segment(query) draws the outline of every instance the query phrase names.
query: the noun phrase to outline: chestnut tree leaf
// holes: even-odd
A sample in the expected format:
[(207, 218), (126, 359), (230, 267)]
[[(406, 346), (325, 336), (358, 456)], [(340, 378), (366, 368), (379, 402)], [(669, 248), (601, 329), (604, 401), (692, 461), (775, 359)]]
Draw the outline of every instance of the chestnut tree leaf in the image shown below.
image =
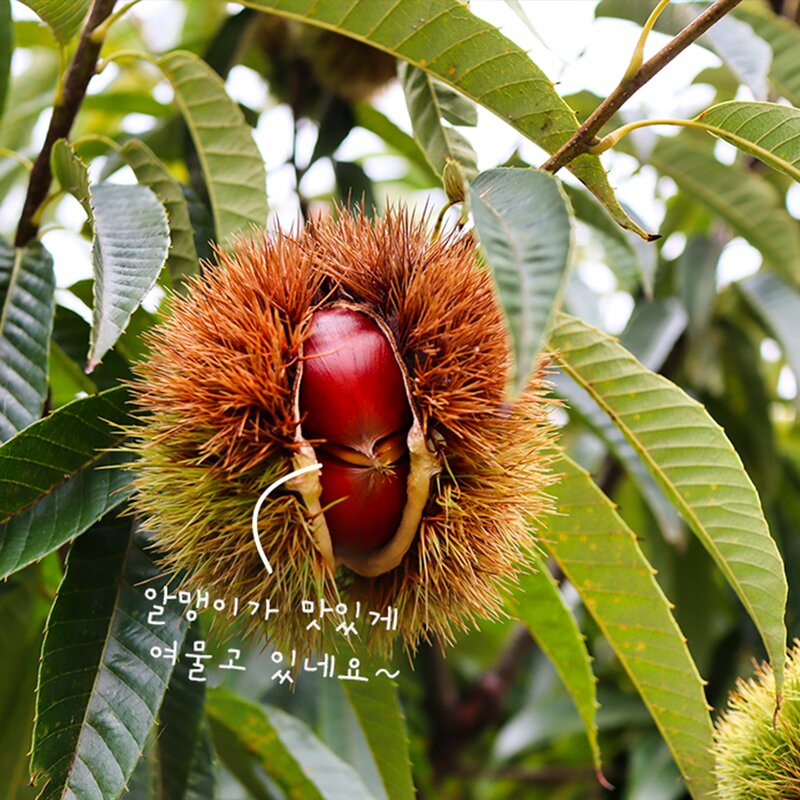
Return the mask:
[(695, 120), (714, 129), (709, 132), (730, 143), (739, 149), (757, 158), (774, 169), (784, 173), (796, 181), (800, 181), (800, 110), (786, 105), (764, 102), (745, 102), (733, 101), (715, 105), (698, 115)]
[(648, 160), (660, 173), (673, 179), (682, 191), (714, 212), (730, 226), (734, 233), (740, 235), (763, 254), (764, 258), (775, 270), (800, 283), (800, 229), (786, 209), (783, 198), (776, 188), (762, 176), (734, 165), (725, 165), (716, 160), (710, 150), (682, 136), (667, 138), (660, 138)]
[(173, 671), (159, 714), (155, 753), (160, 784), (164, 800), (185, 800), (214, 797), (215, 777), (210, 752), (210, 736), (204, 716), (206, 683), (189, 678), (192, 663), (185, 655), (192, 652), (194, 643), (202, 639), (202, 630), (197, 619), (187, 631), (180, 657)]
[(465, 136), (451, 125), (477, 126), (477, 110), (472, 102), (448, 86), (433, 78), (430, 74), (407, 63), (400, 65), (400, 78), (406, 98), (415, 138), (433, 170), (441, 177), (448, 158), (457, 161), (463, 168), (468, 179), (474, 178), (478, 171), (476, 153)]
[(233, 235), (246, 232), (252, 227), (265, 228), (268, 211), (266, 188), (266, 173), (263, 160), (240, 108), (227, 94), (222, 79), (202, 59), (187, 51), (174, 51), (161, 57), (157, 63), (172, 85), (176, 102), (190, 131), (201, 165), (210, 201), (218, 244), (225, 245)]
[(547, 173), (533, 169), (499, 168), (481, 172), (469, 186), (470, 202), (476, 230), (484, 255), (494, 274), (502, 305), (506, 314), (513, 342), (516, 365), (514, 383), (516, 390), (523, 388), (534, 365), (554, 312), (559, 307), (568, 276), (573, 244), (573, 221), (569, 202), (558, 180)]
[(189, 278), (197, 274), (199, 270), (197, 253), (194, 241), (194, 235), (187, 203), (180, 185), (167, 168), (146, 144), (136, 138), (125, 143), (121, 150), (121, 155), (133, 170), (139, 182), (153, 190), (166, 209), (168, 215), (171, 241), (166, 267), (172, 286), (180, 289)]
[(170, 243), (169, 225), (164, 207), (152, 190), (145, 186), (98, 183), (91, 188), (91, 198), (95, 235), (92, 250), (94, 273), (94, 297), (93, 320), (87, 371), (91, 371), (114, 345), (127, 326), (135, 310), (155, 283), (167, 257)]
[[(92, 256), (94, 272), (93, 299), (93, 315), (86, 371), (92, 372), (123, 333), (139, 305), (156, 281), (167, 258), (171, 242), (167, 212), (158, 197), (148, 186), (104, 183), (90, 184), (87, 166), (78, 157), (69, 143), (62, 139), (55, 142), (51, 157), (51, 166), (63, 189), (73, 195), (83, 205), (93, 229)], [(181, 238), (181, 246), (186, 247), (185, 238)]]
[[(412, 774), (407, 730), (395, 682), (387, 677), (378, 676), (366, 682), (352, 681), (343, 681), (342, 686), (374, 759), (388, 798), (392, 800), (414, 800), (416, 795)], [(359, 653), (363, 669), (373, 676), (381, 666), (375, 662), (367, 670), (364, 665), (366, 655)]]
[(784, 617), (788, 590), (782, 559), (769, 531), (758, 494), (739, 457), (724, 432), (702, 406), (669, 380), (646, 369), (612, 337), (576, 319), (563, 314), (558, 317), (550, 342), (561, 368), (603, 409), (621, 431), (659, 485), (715, 561), (755, 623), (774, 668), (778, 693), (782, 685), (786, 636)]
[(573, 700), (585, 726), (595, 768), (600, 774), (601, 766), (601, 755), (598, 742), (596, 715), (597, 709), (596, 680), (591, 667), (591, 659), (582, 633), (546, 563), (538, 554), (532, 557), (532, 571), (521, 576), (518, 587), (507, 604), (508, 611), (519, 619), (528, 629), (543, 652), (547, 655)]
[(4, 442), (39, 418), (43, 411), (47, 394), (48, 357), (55, 307), (55, 281), (51, 256), (39, 243), (33, 243), (24, 248), (15, 248), (0, 239), (0, 442)]
[(128, 389), (121, 387), (99, 394), (76, 400), (31, 425), (0, 447), (0, 578), (4, 578), (54, 550), (86, 530), (108, 511), (122, 502), (129, 493), (130, 476), (121, 467), (129, 458), (123, 453), (106, 452), (120, 443), (124, 435), (122, 426), (132, 421), (126, 406)]
[[(735, 284), (755, 310), (768, 330), (780, 343), (787, 363), (796, 376), (800, 376), (800, 291), (777, 276), (765, 271), (761, 271)], [(800, 405), (800, 394), (796, 394), (795, 403)]]
[(351, 800), (355, 797), (369, 800), (373, 797), (356, 771), (327, 748), (303, 722), (276, 708), (254, 704), (221, 687), (208, 690), (206, 709), (216, 750), (221, 760), (255, 798), (269, 800), (273, 797), (258, 774), (262, 770), (283, 790), (298, 800)]
[(565, 456), (555, 467), (562, 478), (552, 490), (555, 496), (557, 514), (552, 517), (542, 542), (581, 597), (584, 604), (614, 650), (643, 700), (674, 757), (692, 797), (698, 800), (715, 794), (714, 761), (711, 751), (713, 730), (702, 679), (686, 645), (686, 641), (672, 614), (670, 604), (653, 576), (654, 570), (643, 554), (633, 533), (616, 512), (613, 504), (594, 483), (588, 473)]
[[(322, 4), (315, 0), (244, 0), (244, 5), (292, 18), (342, 34), (382, 50), (426, 72), (492, 112), (549, 153), (554, 153), (576, 133), (578, 125), (575, 113), (555, 90), (553, 84), (522, 48), (507, 38), (496, 28), (472, 13), (462, 0), (393, 0), (377, 3), (372, 0), (330, 0)], [(615, 197), (598, 156), (583, 154), (569, 164), (568, 168), (608, 209), (618, 224), (647, 239), (652, 238), (626, 214)]]
[(31, 767), (36, 785), (44, 783), (39, 800), (74, 797), (116, 800), (135, 769), (159, 711), (173, 668), (171, 660), (152, 651), (181, 646), (187, 624), (177, 605), (164, 604), (163, 626), (147, 623), (153, 603), (145, 597), (145, 587), (160, 591), (165, 581), (131, 516), (111, 516), (101, 521), (71, 546), (62, 582), (48, 619), (39, 674)]
[(73, 37), (78, 33), (90, 7), (90, 0), (21, 0), (24, 4), (37, 14), (50, 28), (58, 41), (63, 45), (68, 44)]

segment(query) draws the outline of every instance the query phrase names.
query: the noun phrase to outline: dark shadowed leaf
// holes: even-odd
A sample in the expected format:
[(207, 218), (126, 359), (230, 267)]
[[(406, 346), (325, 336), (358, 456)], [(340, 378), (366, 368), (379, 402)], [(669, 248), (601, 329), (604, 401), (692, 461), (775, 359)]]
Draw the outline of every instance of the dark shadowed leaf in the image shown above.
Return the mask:
[(102, 521), (71, 546), (64, 578), (48, 620), (38, 684), (36, 718), (31, 766), (38, 784), (44, 784), (41, 799), (76, 797), (116, 800), (136, 768), (167, 688), (174, 666), (163, 654), (165, 648), (180, 647), (187, 627), (176, 605), (166, 604), (161, 626), (152, 625), (147, 618), (154, 604), (144, 596), (146, 587), (160, 591), (163, 582), (141, 535), (135, 534), (132, 517), (111, 517)]
[(47, 392), (48, 356), (55, 304), (54, 298), (55, 282), (51, 256), (40, 244), (34, 243), (23, 249), (16, 249), (0, 239), (0, 442), (5, 441), (40, 417), (43, 411)]
[(106, 453), (107, 449), (118, 445), (123, 436), (120, 426), (131, 421), (126, 408), (127, 389), (119, 388), (102, 394), (74, 401), (26, 429), (0, 448), (0, 577), (4, 577), (49, 553), (87, 529), (108, 510), (124, 500), (130, 478), (121, 466), (128, 459), (124, 453)]

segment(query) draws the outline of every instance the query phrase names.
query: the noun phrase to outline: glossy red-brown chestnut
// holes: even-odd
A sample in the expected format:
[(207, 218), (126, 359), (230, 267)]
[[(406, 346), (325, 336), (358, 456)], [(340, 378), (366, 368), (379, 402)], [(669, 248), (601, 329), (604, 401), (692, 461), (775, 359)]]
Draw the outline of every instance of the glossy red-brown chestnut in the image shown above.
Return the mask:
[(302, 376), (299, 389), (299, 404), (303, 437), (312, 442), (321, 465), (322, 505), (334, 550), (337, 554), (364, 553), (386, 544), (398, 529), (406, 502), (406, 487), (409, 470), (409, 457), (406, 438), (413, 419), (401, 368), (387, 335), (369, 315), (348, 306), (328, 306), (313, 313), (309, 337), (304, 345)]

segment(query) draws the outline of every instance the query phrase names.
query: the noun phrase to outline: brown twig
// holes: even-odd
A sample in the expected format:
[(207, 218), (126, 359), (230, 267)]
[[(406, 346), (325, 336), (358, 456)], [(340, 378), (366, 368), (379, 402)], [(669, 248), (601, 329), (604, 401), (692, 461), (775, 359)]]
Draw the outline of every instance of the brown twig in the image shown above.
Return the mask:
[(637, 72), (630, 77), (623, 79), (617, 87), (597, 108), (580, 127), (573, 137), (542, 165), (543, 170), (554, 173), (580, 155), (586, 152), (595, 140), (597, 134), (631, 96), (643, 86), (678, 55), (743, 0), (718, 0), (686, 27), (655, 55), (641, 66)]
[(38, 212), (49, 191), (52, 180), (50, 157), (53, 145), (57, 140), (68, 136), (86, 93), (89, 81), (95, 72), (103, 40), (93, 41), (92, 34), (111, 14), (116, 0), (95, 0), (73, 57), (64, 77), (62, 90), (56, 100), (44, 144), (35, 162), (31, 173), (26, 197), (16, 234), (15, 246), (23, 247), (37, 235), (39, 228)]

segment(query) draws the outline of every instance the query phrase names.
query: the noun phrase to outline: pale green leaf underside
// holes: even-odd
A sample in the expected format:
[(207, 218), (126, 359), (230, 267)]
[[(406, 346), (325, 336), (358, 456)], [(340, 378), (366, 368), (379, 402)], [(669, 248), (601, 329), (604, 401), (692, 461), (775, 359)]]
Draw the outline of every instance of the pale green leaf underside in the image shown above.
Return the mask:
[(796, 181), (800, 181), (800, 110), (785, 105), (763, 102), (744, 102), (734, 101), (715, 105), (696, 117), (697, 121), (716, 129), (713, 133), (726, 140), (741, 150), (754, 156), (778, 171), (783, 172)]
[(68, 43), (78, 32), (90, 6), (90, 0), (23, 0), (21, 1), (37, 14), (52, 30), (58, 41), (64, 44)]
[[(277, 785), (291, 796), (308, 800), (352, 800), (356, 797), (368, 800), (372, 797), (353, 768), (341, 760), (331, 751), (301, 722), (278, 709), (258, 705), (236, 695), (220, 686), (208, 691), (206, 709), (216, 749), (223, 763), (255, 794), (259, 785), (254, 767), (261, 767)], [(257, 792), (263, 797), (267, 793)]]
[(230, 99), (220, 78), (204, 61), (188, 51), (175, 51), (160, 58), (157, 62), (174, 89), (176, 102), (191, 133), (203, 171), (214, 220), (217, 240), (222, 246), (235, 234), (249, 231), (250, 227), (264, 228), (268, 213), (265, 166), (250, 130), (238, 105)]
[[(788, 364), (796, 376), (800, 376), (800, 291), (795, 287), (788, 284), (777, 276), (761, 270), (754, 275), (741, 281), (736, 284), (756, 310), (766, 326), (780, 343)], [(794, 400), (800, 404), (800, 394)]]
[(654, 478), (707, 549), (743, 603), (760, 632), (780, 686), (782, 681), (786, 636), (784, 621), (787, 589), (782, 560), (766, 524), (759, 497), (739, 457), (722, 430), (701, 405), (668, 380), (649, 371), (611, 337), (568, 315), (559, 315), (550, 341), (562, 367), (609, 415), (638, 454)]
[(800, 280), (800, 230), (796, 221), (787, 213), (781, 195), (766, 179), (750, 171), (718, 162), (710, 151), (680, 137), (661, 138), (649, 158), (650, 163), (661, 173), (673, 179), (683, 191), (718, 214), (736, 234), (740, 235), (763, 254), (765, 259), (778, 271), (791, 277), (796, 281)]
[(88, 169), (87, 165), (81, 160), (67, 140), (62, 138), (56, 141), (51, 152), (51, 170), (60, 184), (62, 189), (74, 196), (82, 206), (89, 217), (93, 216), (90, 201), (90, 187)]
[(173, 667), (171, 660), (153, 656), (150, 649), (180, 646), (187, 627), (178, 607), (166, 605), (163, 627), (147, 624), (152, 602), (146, 599), (144, 582), (159, 591), (164, 579), (157, 580), (160, 571), (138, 537), (133, 535), (133, 519), (124, 517), (101, 522), (70, 548), (67, 570), (48, 619), (37, 692), (37, 710), (31, 766), (39, 784), (46, 779), (40, 800), (75, 798), (90, 800), (111, 800), (118, 797), (136, 767), (162, 701)]
[(472, 121), (469, 111), (475, 111), (474, 106), (465, 98), (424, 71), (403, 63), (400, 69), (400, 78), (406, 98), (414, 136), (432, 168), (441, 177), (448, 157), (461, 164), (469, 180), (477, 174), (477, 154), (462, 133), (445, 124), (445, 120), (452, 124), (477, 125), (477, 114)]
[(178, 287), (185, 281), (198, 272), (198, 259), (188, 207), (179, 183), (148, 146), (138, 139), (133, 139), (123, 145), (121, 155), (133, 170), (139, 182), (149, 187), (164, 205), (168, 216), (171, 239), (171, 244), (166, 266), (171, 281), (174, 287)]
[(542, 543), (555, 559), (610, 643), (651, 713), (686, 781), (687, 787), (693, 798), (709, 798), (714, 794), (712, 743), (712, 726), (702, 681), (666, 599), (654, 578), (652, 568), (642, 553), (633, 533), (615, 511), (613, 505), (594, 483), (588, 473), (565, 457), (555, 468), (563, 475), (554, 489), (557, 512), (542, 537)]
[[(387, 678), (378, 677), (367, 682), (343, 681), (343, 688), (372, 754), (388, 798), (392, 800), (414, 800), (416, 794), (412, 775), (407, 730), (395, 684)], [(374, 674), (375, 670), (371, 669), (367, 671)]]
[(515, 385), (518, 390), (524, 386), (533, 367), (554, 311), (559, 305), (568, 274), (572, 245), (572, 218), (568, 201), (558, 181), (547, 173), (530, 169), (499, 168), (480, 173), (470, 185), (470, 202), (477, 234), (487, 261), (492, 269), (511, 332), (515, 354)]
[[(574, 112), (556, 92), (551, 82), (524, 50), (501, 34), (497, 29), (473, 14), (461, 0), (392, 0), (388, 3), (368, 0), (260, 0), (245, 0), (245, 5), (291, 17), (341, 33), (381, 49), (429, 73), (495, 114), (547, 151), (553, 153), (577, 131), (578, 123)], [(609, 210), (619, 224), (648, 239), (647, 234), (629, 218), (617, 201), (598, 156), (584, 154), (570, 163), (569, 168)]]
[(55, 282), (51, 256), (37, 243), (25, 249), (15, 249), (0, 239), (0, 443), (7, 440), (41, 416), (47, 394), (48, 356), (55, 309)]
[(94, 303), (88, 369), (93, 369), (114, 345), (129, 323), (132, 315), (147, 293), (154, 285), (167, 257), (170, 243), (170, 233), (165, 209), (153, 191), (146, 186), (99, 183), (91, 188), (91, 203), (95, 233), (92, 251), (94, 274)]
[(595, 768), (599, 770), (601, 766), (601, 758), (597, 735), (596, 713), (597, 709), (596, 680), (591, 667), (591, 659), (582, 634), (544, 560), (535, 555), (531, 564), (533, 571), (522, 576), (519, 580), (519, 585), (508, 605), (508, 610), (526, 626), (540, 647), (548, 656), (576, 705), (585, 726)]

